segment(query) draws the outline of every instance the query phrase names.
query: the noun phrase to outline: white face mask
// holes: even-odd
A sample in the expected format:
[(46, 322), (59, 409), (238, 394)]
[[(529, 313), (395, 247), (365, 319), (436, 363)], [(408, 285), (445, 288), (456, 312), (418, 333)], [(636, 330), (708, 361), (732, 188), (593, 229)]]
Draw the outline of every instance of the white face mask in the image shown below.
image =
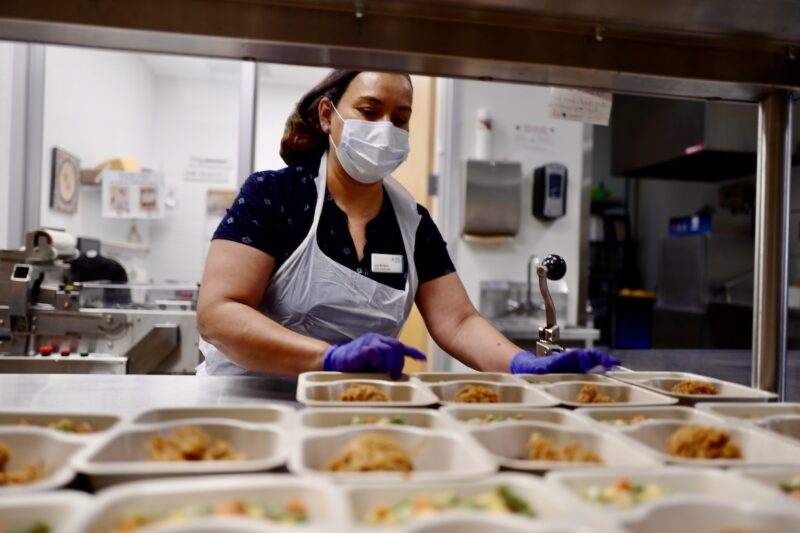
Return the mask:
[(335, 148), (338, 159), (345, 171), (356, 181), (366, 184), (371, 184), (379, 182), (395, 170), (407, 159), (409, 152), (408, 132), (394, 126), (391, 122), (385, 121), (375, 122), (352, 119), (344, 120), (333, 105), (335, 112), (343, 122), (343, 129), (338, 147), (329, 134), (331, 142)]

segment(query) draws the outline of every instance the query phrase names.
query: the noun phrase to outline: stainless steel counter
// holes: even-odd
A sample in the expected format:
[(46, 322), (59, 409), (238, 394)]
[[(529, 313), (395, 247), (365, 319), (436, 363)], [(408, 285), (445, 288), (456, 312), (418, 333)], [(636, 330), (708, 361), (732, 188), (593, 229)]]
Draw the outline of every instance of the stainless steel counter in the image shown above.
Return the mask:
[[(298, 406), (295, 400), (296, 380), (288, 378), (209, 377), (153, 375), (4, 374), (0, 374), (0, 408), (35, 408), (105, 412), (126, 415), (146, 408), (169, 406), (188, 406), (202, 404), (222, 404), (276, 402)], [(645, 350), (615, 352), (628, 368), (639, 370), (670, 370), (695, 372), (718, 378), (749, 385), (750, 377), (751, 353), (746, 350)], [(800, 352), (789, 352), (788, 401), (800, 401)]]
[(296, 380), (287, 378), (211, 377), (153, 375), (88, 375), (46, 374), (0, 374), (0, 408), (34, 408), (102, 412), (126, 415), (147, 408), (171, 406), (188, 406), (202, 404), (223, 404), (277, 402), (297, 406), (295, 399)]

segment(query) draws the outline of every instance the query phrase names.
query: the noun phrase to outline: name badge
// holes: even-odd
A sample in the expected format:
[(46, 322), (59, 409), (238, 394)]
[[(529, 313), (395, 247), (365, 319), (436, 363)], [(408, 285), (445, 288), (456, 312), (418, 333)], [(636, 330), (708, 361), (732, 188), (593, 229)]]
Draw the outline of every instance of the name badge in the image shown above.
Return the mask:
[(404, 258), (402, 255), (380, 254), (371, 254), (371, 269), (373, 273), (391, 273), (402, 274), (404, 271)]

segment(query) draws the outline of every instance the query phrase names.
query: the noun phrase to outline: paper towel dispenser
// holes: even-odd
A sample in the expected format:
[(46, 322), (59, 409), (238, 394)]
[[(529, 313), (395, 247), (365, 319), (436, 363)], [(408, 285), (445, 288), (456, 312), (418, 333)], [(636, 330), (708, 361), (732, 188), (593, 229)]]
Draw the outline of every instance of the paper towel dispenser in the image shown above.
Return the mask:
[(521, 215), (522, 181), (522, 167), (520, 162), (500, 162), (477, 160), (468, 160), (466, 168), (466, 200), (463, 232), (464, 236), (487, 237), (514, 237), (519, 230)]

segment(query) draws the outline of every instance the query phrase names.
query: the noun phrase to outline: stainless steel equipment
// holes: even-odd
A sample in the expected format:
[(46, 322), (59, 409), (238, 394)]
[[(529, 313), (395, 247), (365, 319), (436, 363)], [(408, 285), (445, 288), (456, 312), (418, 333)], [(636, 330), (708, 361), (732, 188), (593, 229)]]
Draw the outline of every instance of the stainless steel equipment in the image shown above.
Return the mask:
[(539, 339), (536, 344), (535, 354), (539, 356), (562, 352), (564, 348), (559, 344), (559, 329), (557, 322), (555, 307), (549, 291), (547, 280), (557, 281), (563, 278), (567, 269), (565, 260), (557, 255), (548, 255), (536, 269), (539, 282), (539, 286), (546, 311), (546, 324), (539, 328)]
[[(159, 299), (149, 309), (97, 307), (97, 303), (102, 301), (102, 284), (64, 284), (64, 274), (69, 267), (69, 260), (76, 257), (73, 249), (64, 249), (60, 242), (72, 242), (57, 230), (37, 229), (27, 235), (25, 246), (18, 250), (0, 250), (0, 372), (97, 373), (192, 373), (200, 360), (194, 306), (196, 290), (189, 292), (185, 286), (180, 290), (192, 300), (184, 308), (176, 310)], [(128, 291), (133, 297), (133, 302), (147, 300), (148, 287), (109, 285), (108, 291)], [(163, 287), (158, 287), (157, 295), (164, 292)]]
[(736, 177), (752, 175), (756, 169), (757, 130), (757, 106), (743, 104), (621, 95), (615, 98), (612, 114), (612, 175), (640, 178), (662, 178), (697, 181), (716, 181)]

